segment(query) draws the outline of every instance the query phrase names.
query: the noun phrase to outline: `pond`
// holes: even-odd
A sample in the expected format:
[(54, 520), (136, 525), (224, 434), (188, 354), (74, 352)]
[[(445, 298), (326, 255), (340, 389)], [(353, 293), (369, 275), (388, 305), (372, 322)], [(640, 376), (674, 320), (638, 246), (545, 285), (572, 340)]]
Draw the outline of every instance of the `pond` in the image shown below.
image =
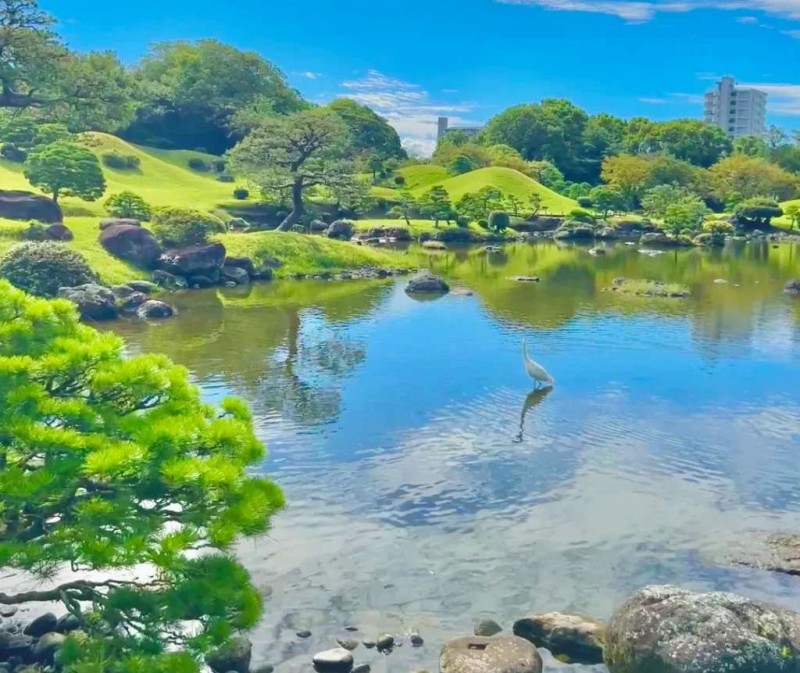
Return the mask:
[[(595, 257), (582, 248), (543, 243), (510, 245), (494, 255), (476, 249), (420, 256), (420, 263), (476, 293), (421, 302), (404, 295), (404, 281), (280, 282), (245, 290), (191, 292), (174, 297), (182, 315), (168, 323), (116, 323), (132, 352), (159, 351), (188, 367), (209, 401), (235, 394), (249, 401), (271, 456), (262, 468), (285, 488), (289, 505), (267, 538), (243, 544), (239, 552), (260, 586), (273, 588), (256, 640), (254, 660), (275, 664), (278, 672), (308, 670), (311, 652), (330, 647), (345, 625), (359, 626), (361, 637), (418, 630), (427, 645), (384, 657), (358, 648), (356, 660), (381, 671), (435, 670), (439, 647), (447, 638), (470, 633), (474, 618), (492, 617), (505, 626), (527, 614), (561, 609), (605, 619), (626, 595), (648, 583), (676, 583), (690, 588), (730, 590), (800, 609), (800, 585), (796, 579), (726, 565), (726, 557), (765, 530), (800, 530), (800, 301), (781, 292), (786, 279), (800, 275), (800, 245), (750, 245), (711, 251), (683, 250), (655, 254), (620, 244)], [(689, 299), (642, 298), (605, 291), (617, 276), (685, 284), (693, 293)], [(553, 391), (534, 394), (522, 362), (521, 339), (526, 334), (531, 354), (558, 379)], [(509, 277), (539, 275), (540, 283), (518, 283)], [(300, 628), (313, 631), (308, 641), (294, 636)]]

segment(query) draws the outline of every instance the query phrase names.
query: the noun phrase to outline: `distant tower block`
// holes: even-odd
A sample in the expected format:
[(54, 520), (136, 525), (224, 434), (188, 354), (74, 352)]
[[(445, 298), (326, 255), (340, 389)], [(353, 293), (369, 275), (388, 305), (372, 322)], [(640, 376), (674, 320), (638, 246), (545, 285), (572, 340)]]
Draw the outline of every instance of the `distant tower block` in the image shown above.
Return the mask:
[(449, 117), (439, 117), (438, 122), (437, 141), (441, 141), (446, 134), (448, 130), (449, 126)]

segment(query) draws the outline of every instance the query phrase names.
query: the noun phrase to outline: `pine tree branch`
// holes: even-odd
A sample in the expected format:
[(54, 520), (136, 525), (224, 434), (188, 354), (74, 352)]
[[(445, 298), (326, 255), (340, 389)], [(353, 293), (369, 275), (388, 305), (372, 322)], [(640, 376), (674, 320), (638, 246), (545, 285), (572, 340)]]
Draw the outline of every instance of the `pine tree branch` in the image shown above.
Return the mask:
[(86, 580), (78, 580), (76, 581), (68, 582), (49, 590), (36, 590), (12, 594), (0, 593), (0, 604), (12, 605), (30, 602), (46, 602), (63, 601), (65, 596), (78, 601), (92, 601), (104, 594), (103, 590), (108, 590), (126, 587), (130, 587), (147, 590), (159, 585), (157, 581), (147, 584), (138, 582), (117, 580), (108, 580), (101, 582), (97, 582)]

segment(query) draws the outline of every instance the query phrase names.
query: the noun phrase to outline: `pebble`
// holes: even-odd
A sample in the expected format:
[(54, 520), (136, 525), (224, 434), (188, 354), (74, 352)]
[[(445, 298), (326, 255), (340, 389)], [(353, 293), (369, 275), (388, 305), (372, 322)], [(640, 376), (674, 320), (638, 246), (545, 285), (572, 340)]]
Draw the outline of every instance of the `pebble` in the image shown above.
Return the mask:
[(396, 641), (393, 635), (387, 634), (382, 634), (377, 640), (377, 648), (379, 651), (390, 650), (394, 647)]
[(265, 664), (250, 670), (253, 673), (274, 673), (274, 666), (269, 664)]
[(356, 632), (359, 630), (358, 627), (352, 626), (344, 626), (345, 630), (351, 632)]
[(314, 668), (321, 673), (350, 673), (353, 666), (353, 655), (348, 651), (341, 648), (337, 648), (317, 653), (313, 658)]
[(297, 637), (304, 639), (311, 637), (312, 633), (308, 630), (301, 630), (296, 633)]
[(424, 641), (422, 637), (417, 633), (412, 633), (410, 636), (410, 642), (413, 647), (420, 647), (424, 645)]
[(363, 643), (364, 647), (368, 649), (373, 649), (377, 646), (375, 641), (368, 640), (364, 640)]
[(351, 639), (342, 640), (337, 638), (336, 641), (339, 646), (349, 651), (355, 650), (359, 644), (357, 640)]
[(370, 673), (371, 671), (371, 666), (368, 664), (361, 664), (363, 665), (356, 666), (352, 671), (352, 673)]
[(0, 616), (5, 617), (10, 617), (15, 615), (18, 610), (17, 606), (13, 605), (4, 605), (0, 607)]

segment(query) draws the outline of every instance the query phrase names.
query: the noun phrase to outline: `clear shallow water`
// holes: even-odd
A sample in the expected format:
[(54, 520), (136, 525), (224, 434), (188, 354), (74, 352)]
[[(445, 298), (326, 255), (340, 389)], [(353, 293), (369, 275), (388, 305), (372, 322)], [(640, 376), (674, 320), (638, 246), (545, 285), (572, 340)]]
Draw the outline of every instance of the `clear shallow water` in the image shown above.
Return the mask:
[[(648, 583), (675, 583), (694, 588), (732, 590), (800, 609), (800, 584), (795, 580), (725, 565), (724, 557), (750, 544), (762, 530), (800, 530), (800, 302), (782, 294), (784, 281), (800, 274), (800, 249), (792, 246), (673, 252), (652, 257), (620, 245), (597, 259), (578, 247), (511, 245), (502, 256), (463, 252), (420, 258), (422, 263), (475, 290), (475, 295), (421, 303), (405, 296), (402, 282), (278, 283), (245, 290), (191, 293), (175, 297), (182, 316), (166, 323), (116, 323), (132, 351), (162, 351), (189, 368), (210, 401), (235, 393), (249, 400), (271, 456), (262, 468), (285, 488), (289, 504), (267, 539), (242, 544), (240, 554), (260, 585), (274, 589), (256, 637), (255, 660), (276, 664), (278, 672), (308, 670), (311, 652), (329, 646), (347, 623), (362, 627), (362, 637), (419, 630), (427, 642), (419, 651), (404, 647), (387, 658), (358, 649), (356, 659), (378, 671), (435, 670), (439, 647), (449, 637), (470, 633), (474, 617), (493, 617), (505, 625), (531, 612), (573, 610), (604, 619), (628, 593)], [(615, 276), (683, 282), (693, 289), (690, 300), (638, 299), (603, 291)], [(559, 380), (553, 392), (534, 395), (522, 366), (520, 342), (526, 333), (531, 351)], [(518, 284), (506, 278), (520, 274), (540, 275), (540, 284)], [(315, 634), (302, 642), (293, 633), (306, 627)]]

